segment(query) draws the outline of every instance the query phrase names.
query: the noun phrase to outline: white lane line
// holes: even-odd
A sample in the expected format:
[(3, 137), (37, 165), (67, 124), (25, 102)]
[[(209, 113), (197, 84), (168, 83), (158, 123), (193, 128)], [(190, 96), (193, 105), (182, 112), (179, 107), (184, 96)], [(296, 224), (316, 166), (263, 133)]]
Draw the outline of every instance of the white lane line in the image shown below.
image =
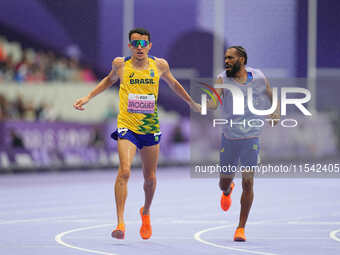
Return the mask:
[[(24, 223), (51, 221), (60, 222), (77, 222), (81, 223), (88, 222), (103, 221), (103, 219), (98, 219), (98, 215), (76, 215), (66, 216), (54, 217), (32, 218), (25, 219), (7, 220), (0, 220), (0, 225), (4, 225)], [(158, 225), (167, 224), (165, 225), (172, 224), (189, 224), (187, 225), (194, 224), (227, 224), (231, 221), (205, 220), (178, 220), (171, 218), (166, 219), (156, 219), (152, 224), (160, 224)], [(132, 224), (139, 223), (141, 220), (129, 220), (124, 223), (128, 224)], [(113, 213), (101, 213), (100, 216), (106, 215), (110, 215)]]
[[(245, 249), (230, 247), (232, 246), (227, 246), (216, 244), (212, 242), (207, 241), (202, 239), (201, 236), (203, 234), (212, 231), (229, 227), (233, 227), (234, 225), (235, 224), (231, 225), (227, 225), (210, 228), (202, 230), (194, 234), (194, 238), (195, 240), (204, 244), (212, 246), (218, 248), (236, 251), (248, 253), (263, 255), (277, 255), (277, 254), (265, 252), (249, 250)], [(259, 222), (257, 223), (252, 223), (255, 224), (260, 224), (265, 222)]]
[(172, 223), (170, 224), (228, 224), (232, 223), (230, 221), (220, 220), (174, 220), (170, 222)]
[(312, 221), (310, 222), (306, 221), (308, 222), (298, 221), (289, 221), (288, 224), (301, 225), (340, 225), (340, 221), (331, 222), (327, 221)]
[(339, 233), (340, 231), (340, 229), (332, 231), (331, 231), (329, 235), (330, 238), (338, 242), (340, 242), (340, 238), (338, 236), (337, 238), (337, 233)]
[(83, 206), (79, 205), (81, 206), (68, 206), (50, 207), (40, 208), (36, 207), (29, 209), (17, 209), (13, 211), (9, 210), (0, 213), (0, 216), (15, 215), (21, 215), (23, 214), (28, 215), (26, 214), (40, 213), (54, 211), (52, 212), (58, 211), (58, 212), (62, 211), (63, 212), (76, 211), (96, 208), (96, 210), (106, 211), (108, 210), (112, 210), (112, 208), (107, 206), (101, 206), (100, 208), (92, 205), (90, 206)]
[[(33, 206), (37, 208), (52, 206), (56, 206), (56, 205), (64, 207), (75, 206), (76, 206), (74, 202), (73, 203), (71, 202), (63, 201), (63, 203), (56, 203), (54, 198), (47, 199), (52, 201), (47, 201), (45, 200), (37, 202), (36, 200), (27, 202), (28, 201), (20, 201), (20, 203), (13, 203), (12, 200), (8, 201), (5, 201), (1, 200), (2, 205), (0, 205), (0, 209), (18, 209), (23, 210)], [(100, 203), (97, 201), (88, 201), (87, 203), (86, 201), (86, 205), (87, 207), (89, 203), (93, 206), (100, 206), (102, 207), (106, 202), (107, 201), (102, 201), (104, 202)], [(83, 203), (77, 205), (82, 207), (85, 203), (85, 202)]]
[(112, 226), (112, 224), (101, 224), (103, 225), (98, 225), (87, 227), (74, 229), (60, 233), (55, 236), (55, 241), (61, 245), (62, 245), (69, 248), (78, 250), (91, 253), (106, 255), (119, 255), (115, 253), (104, 252), (102, 251), (88, 249), (84, 248), (69, 244), (63, 241), (62, 238), (63, 237), (71, 233), (83, 231), (93, 229), (105, 227), (110, 226)]
[(83, 216), (76, 215), (78, 216), (72, 216), (58, 217), (54, 217), (36, 218), (27, 219), (13, 220), (8, 220), (0, 221), (0, 225), (14, 224), (21, 223), (38, 222), (48, 221), (55, 220), (57, 221), (58, 220), (70, 219), (70, 220), (74, 218), (85, 217), (89, 217), (87, 216), (81, 215)]
[[(327, 240), (330, 238), (322, 237), (263, 237), (259, 238), (252, 238), (252, 240)], [(213, 240), (219, 240), (217, 239), (213, 238), (215, 239)]]

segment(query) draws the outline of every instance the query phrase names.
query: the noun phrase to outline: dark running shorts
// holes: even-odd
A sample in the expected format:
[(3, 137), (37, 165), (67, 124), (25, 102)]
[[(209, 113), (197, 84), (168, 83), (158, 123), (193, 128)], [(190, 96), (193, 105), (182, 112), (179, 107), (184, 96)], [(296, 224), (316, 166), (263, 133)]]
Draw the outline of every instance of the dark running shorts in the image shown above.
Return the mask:
[(220, 152), (220, 163), (221, 167), (225, 166), (224, 169), (229, 169), (228, 171), (224, 171), (223, 174), (233, 174), (238, 166), (243, 166), (247, 167), (256, 166), (260, 163), (259, 150), (260, 149), (259, 144), (259, 137), (243, 139), (226, 139), (222, 134), (222, 140)]
[(126, 139), (130, 141), (134, 144), (135, 144), (138, 149), (142, 149), (145, 146), (150, 146), (155, 145), (159, 143), (161, 139), (161, 133), (149, 134), (138, 134), (126, 128), (119, 128), (111, 134), (111, 138), (115, 140), (118, 140), (118, 138), (122, 139)]

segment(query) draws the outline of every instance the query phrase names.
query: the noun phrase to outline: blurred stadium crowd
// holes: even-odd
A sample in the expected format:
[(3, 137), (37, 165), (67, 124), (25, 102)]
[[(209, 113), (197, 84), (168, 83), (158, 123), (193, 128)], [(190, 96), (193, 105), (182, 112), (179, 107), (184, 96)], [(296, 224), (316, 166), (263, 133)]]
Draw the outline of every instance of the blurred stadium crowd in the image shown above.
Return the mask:
[[(58, 56), (52, 51), (37, 51), (31, 48), (26, 49), (21, 47), (19, 42), (9, 42), (5, 37), (0, 35), (0, 83), (13, 84), (50, 84), (47, 82), (79, 82), (83, 83), (96, 81), (97, 79), (93, 71), (88, 67), (84, 67), (80, 64), (76, 56), (66, 57), (68, 56)], [(57, 116), (50, 103), (44, 102), (37, 104), (29, 100), (22, 94), (17, 94), (16, 98), (11, 100), (7, 98), (4, 94), (0, 93), (0, 121), (11, 120), (36, 121), (52, 121), (57, 120)]]
[(25, 101), (23, 96), (19, 94), (17, 96), (13, 101), (8, 100), (4, 95), (0, 93), (0, 121), (12, 120), (33, 121), (52, 121), (57, 120), (57, 116), (51, 105), (46, 102), (40, 103), (39, 105), (35, 105), (32, 101)]
[(80, 64), (76, 56), (67, 57), (63, 56), (58, 56), (52, 51), (45, 52), (43, 51), (37, 51), (33, 49), (24, 49), (21, 47), (19, 42), (8, 42), (5, 37), (0, 36), (0, 82), (9, 82), (14, 81), (20, 83), (24, 82), (33, 83), (57, 81), (68, 82), (92, 82), (96, 80), (95, 74), (89, 67), (85, 67)]

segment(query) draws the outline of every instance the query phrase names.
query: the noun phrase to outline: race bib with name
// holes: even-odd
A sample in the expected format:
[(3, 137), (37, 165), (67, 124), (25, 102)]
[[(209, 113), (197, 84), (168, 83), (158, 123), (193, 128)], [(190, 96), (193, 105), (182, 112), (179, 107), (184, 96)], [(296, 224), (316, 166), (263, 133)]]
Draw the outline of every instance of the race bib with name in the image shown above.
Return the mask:
[(133, 113), (140, 113), (147, 114), (154, 113), (155, 109), (155, 96), (153, 95), (133, 94), (129, 94), (128, 97), (128, 112)]

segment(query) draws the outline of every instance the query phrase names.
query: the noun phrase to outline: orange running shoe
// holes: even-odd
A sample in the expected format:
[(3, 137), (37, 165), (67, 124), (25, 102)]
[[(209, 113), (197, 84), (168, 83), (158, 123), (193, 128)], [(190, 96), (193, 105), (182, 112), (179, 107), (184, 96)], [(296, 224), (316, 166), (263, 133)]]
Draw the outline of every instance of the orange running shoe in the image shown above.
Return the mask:
[(143, 208), (144, 208), (143, 206), (140, 210), (140, 214), (142, 219), (142, 225), (140, 229), (140, 234), (143, 239), (145, 239), (145, 240), (150, 238), (152, 234), (152, 229), (150, 221), (150, 215), (144, 215), (143, 212)]
[(114, 231), (113, 231), (111, 235), (113, 238), (120, 239), (124, 239), (125, 235), (125, 224), (118, 224), (118, 225)]
[(245, 229), (243, 228), (237, 228), (234, 235), (234, 241), (238, 241), (242, 242), (246, 241), (245, 233)]
[(234, 188), (235, 184), (233, 181), (232, 184), (230, 186), (230, 191), (228, 195), (226, 195), (222, 192), (221, 202), (220, 202), (222, 210), (225, 211), (227, 211), (230, 207), (232, 202), (231, 195)]

